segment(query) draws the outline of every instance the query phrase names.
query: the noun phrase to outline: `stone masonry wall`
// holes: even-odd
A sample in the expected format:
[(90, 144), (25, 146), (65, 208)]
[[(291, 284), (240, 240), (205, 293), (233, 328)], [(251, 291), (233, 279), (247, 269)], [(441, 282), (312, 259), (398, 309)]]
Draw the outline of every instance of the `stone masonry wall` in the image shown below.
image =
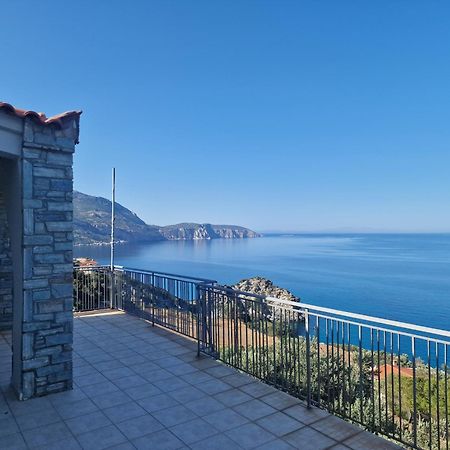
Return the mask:
[(64, 129), (51, 126), (44, 126), (25, 118), (23, 157), (23, 243), (24, 295), (22, 329), (22, 395), (23, 399), (72, 388), (72, 342), (73, 334), (72, 291), (73, 274), (72, 255), (73, 236), (72, 227), (73, 214), (72, 199), (72, 162), (75, 143), (78, 135), (78, 120), (71, 120)]
[(0, 191), (0, 330), (5, 329), (10, 329), (12, 325), (12, 289), (13, 285), (12, 272), (12, 262), (11, 258), (9, 233), (6, 208), (4, 195)]

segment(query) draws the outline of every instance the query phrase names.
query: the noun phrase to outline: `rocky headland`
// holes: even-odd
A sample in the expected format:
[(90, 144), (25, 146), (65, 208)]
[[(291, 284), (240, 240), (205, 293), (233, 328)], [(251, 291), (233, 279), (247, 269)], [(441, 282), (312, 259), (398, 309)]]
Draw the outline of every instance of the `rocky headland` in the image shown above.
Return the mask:
[(300, 298), (297, 297), (288, 290), (284, 288), (274, 285), (272, 281), (268, 279), (261, 277), (251, 277), (253, 278), (244, 279), (233, 285), (232, 288), (238, 290), (268, 297), (273, 297), (278, 299), (290, 301), (295, 302), (300, 302)]
[[(273, 297), (281, 300), (285, 300), (295, 302), (300, 302), (301, 300), (288, 290), (273, 284), (271, 280), (261, 277), (251, 277), (253, 278), (244, 279), (233, 285), (230, 288), (250, 294), (254, 294), (266, 297)], [(294, 305), (286, 305), (284, 309), (271, 307), (268, 303), (264, 302), (262, 310), (255, 297), (249, 296), (243, 294), (238, 297), (240, 301), (241, 308), (248, 317), (257, 317), (262, 314), (267, 320), (274, 321), (280, 320), (284, 311), (294, 311)], [(302, 320), (303, 314), (289, 312), (287, 317), (284, 316), (283, 320)]]

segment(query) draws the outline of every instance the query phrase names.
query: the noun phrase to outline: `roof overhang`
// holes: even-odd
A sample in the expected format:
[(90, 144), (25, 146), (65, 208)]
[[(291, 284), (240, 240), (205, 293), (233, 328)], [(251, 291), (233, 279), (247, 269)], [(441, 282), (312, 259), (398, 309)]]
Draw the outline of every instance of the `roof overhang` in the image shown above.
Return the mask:
[(0, 102), (0, 157), (20, 157), (22, 149), (24, 129), (24, 124), (26, 120), (30, 120), (39, 126), (46, 127), (55, 127), (59, 129), (64, 129), (68, 127), (72, 127), (76, 128), (74, 143), (78, 143), (78, 132), (79, 118), (82, 112), (77, 110), (69, 111), (50, 117), (48, 117), (43, 113), (17, 108), (6, 102)]
[(23, 119), (8, 113), (0, 109), (0, 156), (3, 157), (16, 158), (21, 156), (23, 137)]

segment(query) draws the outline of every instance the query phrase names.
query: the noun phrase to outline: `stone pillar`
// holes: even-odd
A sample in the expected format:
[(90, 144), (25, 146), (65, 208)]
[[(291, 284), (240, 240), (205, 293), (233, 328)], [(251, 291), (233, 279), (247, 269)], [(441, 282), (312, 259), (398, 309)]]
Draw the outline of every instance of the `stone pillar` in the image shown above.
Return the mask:
[(73, 282), (72, 249), (73, 242), (72, 223), (72, 158), (78, 135), (78, 117), (71, 117), (51, 125), (44, 124), (29, 117), (24, 117), (24, 125), (22, 157), (19, 162), (19, 174), (21, 178), (22, 217), (17, 220), (22, 223), (20, 253), (14, 260), (22, 263), (22, 284), (17, 276), (13, 287), (21, 286), (22, 292), (14, 294), (13, 344), (13, 385), (20, 399), (26, 399), (72, 388), (72, 356), (73, 322), (72, 304)]

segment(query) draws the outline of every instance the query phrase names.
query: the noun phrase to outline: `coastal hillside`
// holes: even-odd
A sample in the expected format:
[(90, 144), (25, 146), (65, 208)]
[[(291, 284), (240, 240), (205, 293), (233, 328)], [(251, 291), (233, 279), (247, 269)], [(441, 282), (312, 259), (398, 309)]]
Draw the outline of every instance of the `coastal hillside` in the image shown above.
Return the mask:
[[(259, 235), (253, 231), (243, 227), (232, 225), (220, 225), (189, 223), (183, 223), (165, 226), (148, 225), (134, 213), (120, 204), (116, 203), (115, 237), (117, 242), (128, 243), (146, 242), (168, 240), (188, 240), (215, 239), (224, 238), (229, 239), (258, 237)], [(97, 197), (74, 191), (74, 245), (101, 245), (110, 242), (111, 202), (103, 197)]]

